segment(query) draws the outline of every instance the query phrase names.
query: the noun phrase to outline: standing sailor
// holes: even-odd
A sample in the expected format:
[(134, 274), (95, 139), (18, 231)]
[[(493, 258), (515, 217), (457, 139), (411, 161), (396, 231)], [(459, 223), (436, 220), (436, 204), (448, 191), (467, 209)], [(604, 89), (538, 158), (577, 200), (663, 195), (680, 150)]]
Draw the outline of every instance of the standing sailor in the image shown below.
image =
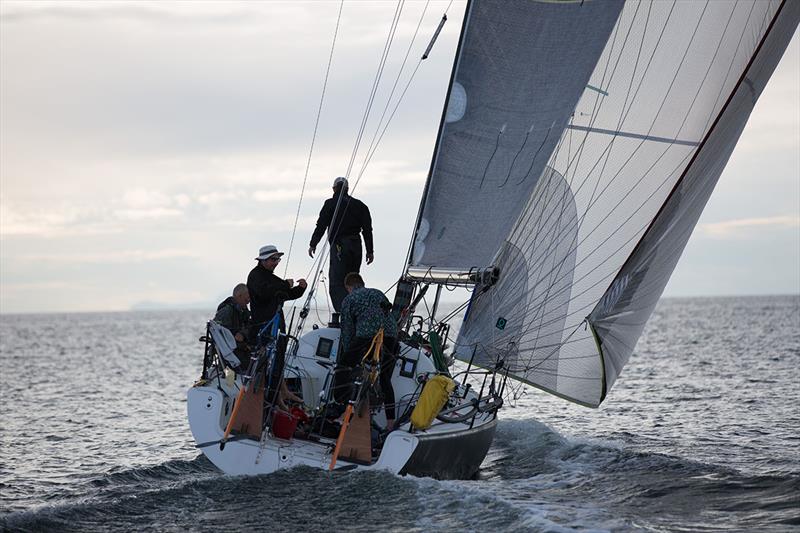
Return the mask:
[[(251, 314), (252, 326), (249, 340), (256, 345), (258, 331), (278, 313), (280, 317), (280, 331), (285, 333), (286, 328), (282, 305), (285, 300), (292, 300), (300, 298), (305, 291), (307, 284), (305, 279), (299, 279), (296, 287), (292, 279), (283, 280), (273, 273), (275, 269), (281, 260), (282, 253), (273, 245), (267, 245), (260, 248), (257, 259), (258, 263), (250, 272), (247, 279), (247, 285), (251, 301)], [(275, 397), (276, 385), (281, 382), (281, 393), (277, 400), (279, 407), (285, 408), (284, 399), (288, 398), (297, 401), (301, 399), (290, 393), (282, 379), (287, 341), (285, 336), (281, 338), (277, 345), (276, 359), (272, 369), (272, 384), (267, 396), (270, 401)]]
[(360, 233), (363, 233), (367, 265), (371, 264), (374, 259), (372, 225), (369, 209), (363, 202), (348, 195), (348, 180), (343, 177), (337, 177), (333, 183), (333, 196), (325, 201), (316, 224), (316, 228), (312, 236), (308, 253), (313, 258), (317, 245), (327, 229), (331, 247), (329, 273), (329, 290), (334, 309), (340, 313), (342, 302), (347, 294), (343, 281), (347, 273), (360, 271), (362, 254)]

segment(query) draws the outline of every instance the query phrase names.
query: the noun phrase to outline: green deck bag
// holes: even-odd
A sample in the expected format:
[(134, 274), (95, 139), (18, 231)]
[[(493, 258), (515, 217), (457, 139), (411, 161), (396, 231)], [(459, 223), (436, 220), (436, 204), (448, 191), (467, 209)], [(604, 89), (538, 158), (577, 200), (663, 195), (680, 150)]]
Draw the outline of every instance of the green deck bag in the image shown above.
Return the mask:
[(455, 386), (455, 382), (451, 379), (442, 375), (436, 375), (428, 380), (424, 387), (417, 403), (411, 415), (411, 421), (415, 429), (427, 429), (432, 423), (434, 419), (446, 403)]

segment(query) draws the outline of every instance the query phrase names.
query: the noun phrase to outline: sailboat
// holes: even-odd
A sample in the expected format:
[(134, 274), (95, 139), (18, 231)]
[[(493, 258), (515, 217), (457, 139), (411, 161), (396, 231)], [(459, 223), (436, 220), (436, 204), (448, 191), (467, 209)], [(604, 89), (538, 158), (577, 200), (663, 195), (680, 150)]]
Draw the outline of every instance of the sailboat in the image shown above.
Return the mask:
[[(219, 468), (228, 474), (259, 474), (300, 465), (329, 469), (382, 469), (397, 473), (448, 478), (472, 477), (489, 451), (505, 396), (514, 384), (526, 384), (583, 406), (598, 407), (611, 391), (658, 301), (758, 99), (794, 33), (800, 18), (800, 2), (792, 0), (671, 1), (526, 1), (472, 0), (467, 4), (433, 156), (395, 304), (409, 317), (416, 314), (416, 305), (432, 287), (434, 302), (426, 316), (402, 322), (401, 348), (392, 379), (399, 413), (413, 413), (426, 386), (436, 376), (447, 376), (453, 386), (429, 427), (416, 427), (402, 415), (397, 428), (377, 439), (386, 418), (379, 403), (366, 410), (360, 433), (367, 444), (350, 442), (343, 454), (338, 437), (316, 430), (282, 433), (264, 412), (237, 434), (227, 433), (245, 380), (227, 368), (224, 334), (207, 335), (203, 378), (188, 391), (188, 419), (199, 449)], [(336, 323), (318, 325), (304, 332), (303, 321), (292, 329), (284, 378), (302, 397), (307, 411), (317, 413), (326, 406), (340, 339)], [(442, 288), (467, 287), (470, 295), (456, 311), (465, 313), (456, 339), (448, 339), (454, 313), (436, 317)]]

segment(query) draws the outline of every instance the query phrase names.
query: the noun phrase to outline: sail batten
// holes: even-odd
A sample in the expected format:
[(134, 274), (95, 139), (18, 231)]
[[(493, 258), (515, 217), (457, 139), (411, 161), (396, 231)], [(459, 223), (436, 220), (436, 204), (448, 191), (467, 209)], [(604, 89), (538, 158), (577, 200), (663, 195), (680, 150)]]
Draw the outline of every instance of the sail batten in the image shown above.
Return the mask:
[(468, 269), (495, 266), (501, 274), (492, 286), (477, 286), (455, 347), (455, 356), (480, 366), (493, 369), (501, 362), (509, 376), (575, 402), (596, 407), (605, 398), (634, 349), (638, 339), (757, 100), (797, 26), (800, 2), (763, 1), (697, 2), (611, 2), (557, 3), (477, 1), (472, 2), (437, 150), (410, 259), (410, 269)]

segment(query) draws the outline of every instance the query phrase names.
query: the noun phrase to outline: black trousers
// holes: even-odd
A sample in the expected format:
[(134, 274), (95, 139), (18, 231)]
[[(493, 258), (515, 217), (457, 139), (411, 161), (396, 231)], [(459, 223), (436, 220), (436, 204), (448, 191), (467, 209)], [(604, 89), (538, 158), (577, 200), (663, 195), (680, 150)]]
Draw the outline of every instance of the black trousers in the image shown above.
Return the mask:
[(333, 306), (336, 312), (340, 312), (342, 302), (348, 293), (344, 285), (344, 279), (347, 274), (351, 272), (359, 272), (362, 261), (362, 250), (361, 239), (359, 235), (341, 236), (331, 247), (329, 271), (329, 291)]
[[(361, 372), (361, 361), (370, 345), (372, 338), (357, 337), (352, 340), (350, 348), (343, 353), (337, 362), (335, 373), (333, 389), (333, 396), (337, 403), (344, 405), (352, 398), (354, 382)], [(398, 343), (396, 338), (385, 337), (381, 357), (381, 367), (379, 375), (379, 382), (384, 401), (384, 407), (387, 419), (395, 419), (395, 400), (394, 391), (390, 380), (395, 367)]]

